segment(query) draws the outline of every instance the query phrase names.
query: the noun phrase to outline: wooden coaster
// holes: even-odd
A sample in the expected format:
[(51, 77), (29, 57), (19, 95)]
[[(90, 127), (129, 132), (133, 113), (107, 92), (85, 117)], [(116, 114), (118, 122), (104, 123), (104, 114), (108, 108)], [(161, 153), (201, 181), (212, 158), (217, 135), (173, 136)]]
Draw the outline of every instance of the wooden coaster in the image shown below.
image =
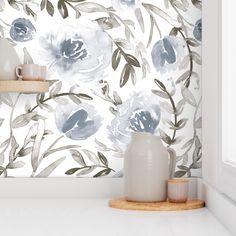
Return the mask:
[(205, 205), (204, 201), (200, 200), (189, 200), (185, 203), (171, 203), (167, 201), (168, 202), (156, 202), (150, 203), (140, 202), (136, 202), (128, 201), (123, 198), (118, 198), (120, 199), (114, 199), (109, 201), (109, 206), (113, 208), (131, 210), (135, 210), (154, 211), (176, 211), (189, 210), (201, 208), (205, 206)]
[(43, 93), (48, 91), (49, 89), (49, 83), (46, 81), (30, 81), (12, 80), (0, 80), (0, 92), (13, 92), (32, 93)]

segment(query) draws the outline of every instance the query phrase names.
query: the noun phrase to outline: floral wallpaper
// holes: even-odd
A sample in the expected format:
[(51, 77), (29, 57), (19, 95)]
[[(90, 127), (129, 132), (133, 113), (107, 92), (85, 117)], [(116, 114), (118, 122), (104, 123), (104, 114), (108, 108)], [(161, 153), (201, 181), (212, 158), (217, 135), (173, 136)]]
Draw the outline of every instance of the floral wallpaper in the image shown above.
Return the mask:
[(175, 176), (199, 176), (201, 172), (201, 43), (202, 37), (201, 0), (29, 0), (0, 0), (0, 36), (6, 38), (14, 47), (23, 63), (34, 63), (47, 66), (48, 72), (47, 78), (50, 83), (50, 92), (43, 94), (14, 94), (0, 93), (0, 177), (119, 177), (123, 175), (123, 154), (133, 132), (147, 132), (161, 136), (164, 145), (173, 147), (178, 155)]

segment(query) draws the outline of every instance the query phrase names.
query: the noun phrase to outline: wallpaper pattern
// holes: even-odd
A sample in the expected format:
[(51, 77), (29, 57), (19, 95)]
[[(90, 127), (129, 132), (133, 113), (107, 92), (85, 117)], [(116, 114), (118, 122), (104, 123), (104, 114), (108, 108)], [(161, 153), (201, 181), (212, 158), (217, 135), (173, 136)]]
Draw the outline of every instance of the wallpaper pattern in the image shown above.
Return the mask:
[(149, 132), (156, 135), (160, 135), (165, 145), (170, 146), (176, 150), (178, 157), (176, 177), (200, 175), (201, 163), (201, 43), (202, 37), (201, 0), (102, 0), (0, 0), (0, 36), (8, 39), (15, 48), (23, 63), (34, 63), (48, 66), (49, 93), (36, 95), (0, 93), (0, 176), (5, 177), (115, 177), (122, 176), (123, 152), (130, 139), (131, 132)]

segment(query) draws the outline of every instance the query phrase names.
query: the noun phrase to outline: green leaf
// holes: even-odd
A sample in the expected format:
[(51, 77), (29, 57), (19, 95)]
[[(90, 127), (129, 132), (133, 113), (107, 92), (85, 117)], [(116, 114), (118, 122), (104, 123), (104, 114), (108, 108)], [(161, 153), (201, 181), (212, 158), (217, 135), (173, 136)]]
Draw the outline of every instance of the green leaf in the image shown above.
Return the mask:
[(197, 8), (201, 10), (202, 8), (202, 0), (191, 0), (193, 5)]
[(102, 164), (103, 164), (108, 167), (108, 161), (106, 157), (100, 152), (98, 152), (98, 156)]
[(26, 156), (32, 152), (32, 147), (26, 147), (28, 148), (23, 148), (18, 152), (18, 156), (22, 157), (25, 156)]
[(154, 81), (162, 91), (166, 91), (166, 87), (165, 86), (160, 80), (154, 79)]
[(54, 162), (44, 169), (38, 174), (34, 177), (46, 177), (50, 176), (51, 173), (63, 162), (66, 158), (67, 157), (63, 157), (59, 159)]
[(186, 124), (188, 120), (189, 119), (182, 119), (178, 121), (176, 125), (176, 128), (180, 129), (184, 127)]
[(43, 154), (43, 158), (44, 158), (54, 153), (62, 151), (67, 150), (74, 148), (77, 148), (81, 146), (78, 145), (64, 145), (66, 146), (62, 146), (58, 148), (48, 150)]
[(75, 149), (71, 149), (70, 152), (74, 160), (78, 163), (83, 166), (86, 166), (86, 164), (83, 157), (81, 153)]
[(183, 170), (187, 172), (189, 171), (189, 168), (183, 165), (178, 165), (180, 166), (176, 166), (181, 170)]
[(119, 39), (114, 39), (115, 44), (118, 46), (128, 50), (132, 50), (134, 49), (134, 45), (125, 39), (121, 38), (117, 38)]
[(26, 164), (22, 161), (18, 161), (11, 163), (8, 165), (8, 169), (14, 169), (21, 168)]
[(120, 26), (119, 22), (112, 16), (110, 17), (103, 17), (96, 19), (97, 22), (100, 26), (102, 28), (105, 30), (110, 30), (108, 29), (116, 28)]
[(169, 99), (169, 96), (164, 92), (157, 90), (152, 90), (153, 93), (158, 96), (166, 99)]
[(118, 67), (121, 59), (121, 52), (119, 48), (117, 48), (114, 52), (112, 56), (112, 67), (115, 71)]
[(1, 93), (0, 96), (0, 102), (2, 102), (11, 107), (13, 107), (13, 102), (11, 96), (7, 93)]
[(182, 82), (183, 81), (184, 81), (189, 78), (189, 77), (191, 73), (190, 71), (187, 71), (185, 72), (177, 79), (175, 83), (178, 84)]
[(41, 11), (46, 7), (47, 1), (48, 0), (42, 0), (40, 4), (40, 7)]
[(173, 108), (169, 103), (160, 101), (160, 105), (162, 109), (163, 109), (170, 114), (174, 114), (174, 112)]
[(52, 97), (58, 94), (60, 91), (62, 87), (62, 83), (60, 80), (59, 82), (55, 84), (53, 88), (51, 89), (49, 93), (50, 97)]
[(68, 170), (64, 173), (67, 175), (72, 175), (79, 170), (81, 169), (79, 168), (72, 168)]
[(12, 8), (13, 8), (18, 11), (20, 10), (20, 7), (16, 4), (15, 0), (8, 0), (8, 2)]
[(197, 47), (201, 45), (196, 39), (192, 38), (186, 38), (186, 40), (187, 44), (188, 44), (193, 47)]
[(154, 29), (155, 21), (152, 15), (150, 15), (150, 30), (148, 42), (146, 47), (148, 48), (150, 45), (153, 37), (153, 33)]
[(13, 120), (12, 123), (12, 128), (19, 128), (27, 125), (37, 113), (38, 112), (30, 112), (32, 113), (28, 113), (20, 115)]
[(202, 128), (202, 117), (199, 118), (199, 119), (195, 121), (194, 126), (196, 129)]
[(193, 52), (193, 50), (190, 55), (191, 55), (192, 58), (197, 64), (202, 65), (202, 62), (201, 57), (197, 52)]
[(86, 3), (82, 3), (75, 6), (75, 8), (83, 12), (89, 13), (100, 12), (107, 12), (107, 9), (103, 6), (99, 4), (91, 2), (84, 2)]
[(88, 95), (83, 93), (79, 93), (78, 95), (77, 93), (77, 97), (78, 97), (85, 100), (93, 100), (93, 98), (92, 97)]
[(98, 157), (92, 152), (88, 150), (84, 149), (81, 150), (86, 154), (88, 158), (92, 163), (96, 165), (100, 165), (100, 161)]
[(183, 177), (186, 173), (186, 171), (176, 171), (174, 176), (177, 178)]
[(72, 101), (76, 104), (78, 105), (81, 104), (81, 101), (77, 96), (73, 95), (69, 95), (69, 97), (71, 100)]
[(108, 175), (111, 171), (110, 169), (105, 169), (99, 172), (93, 176), (95, 178), (104, 176)]
[(193, 139), (191, 139), (187, 141), (181, 148), (182, 149), (188, 148), (188, 147), (192, 145), (193, 141)]
[(120, 86), (121, 88), (127, 83), (131, 73), (131, 66), (128, 64), (126, 64), (123, 69), (121, 74), (120, 81)]
[(139, 62), (133, 55), (127, 54), (126, 53), (125, 59), (129, 65), (132, 65), (136, 67), (140, 67), (140, 63)]
[(141, 8), (137, 8), (135, 11), (135, 15), (138, 22), (143, 33), (145, 32), (144, 22), (142, 13), (140, 9)]
[(171, 139), (163, 130), (159, 129), (160, 134), (161, 138), (165, 143), (169, 145), (170, 143), (171, 145)]
[(49, 15), (52, 16), (54, 15), (54, 7), (52, 3), (48, 0), (47, 0), (46, 9)]
[(191, 169), (198, 169), (202, 168), (202, 162), (201, 161), (199, 162), (194, 163), (191, 165)]
[(34, 141), (33, 148), (31, 156), (31, 162), (33, 171), (36, 171), (38, 167), (38, 161), (41, 145), (41, 143), (43, 138), (45, 127), (45, 123), (43, 121), (39, 121), (41, 122), (38, 122), (37, 129), (37, 134)]
[(185, 101), (186, 100), (182, 99), (177, 103), (176, 108), (176, 114), (179, 115), (183, 112), (185, 103)]
[(155, 6), (151, 4), (144, 3), (142, 4), (147, 10), (151, 11), (169, 23), (173, 26), (178, 27), (180, 26), (180, 23), (170, 16), (165, 12), (161, 9), (156, 6)]
[(177, 36), (178, 32), (178, 28), (174, 27), (173, 27), (169, 34), (171, 36)]
[(197, 102), (196, 102), (195, 98), (192, 93), (187, 87), (183, 86), (182, 87), (181, 91), (183, 98), (184, 98), (186, 102), (195, 107), (197, 106)]
[(116, 91), (113, 91), (113, 97), (116, 104), (117, 105), (123, 104), (122, 103), (122, 101), (120, 97)]
[(66, 5), (64, 1), (65, 0), (59, 0), (58, 3), (58, 9), (60, 13), (63, 18), (64, 19), (68, 17), (68, 10)]
[(36, 21), (36, 16), (37, 16), (35, 12), (26, 4), (25, 6), (24, 4), (24, 11), (25, 11), (27, 15), (31, 15)]
[(88, 167), (81, 169), (76, 175), (77, 177), (78, 175), (78, 177), (82, 175), (86, 175), (90, 173), (96, 169), (96, 166), (88, 166)]

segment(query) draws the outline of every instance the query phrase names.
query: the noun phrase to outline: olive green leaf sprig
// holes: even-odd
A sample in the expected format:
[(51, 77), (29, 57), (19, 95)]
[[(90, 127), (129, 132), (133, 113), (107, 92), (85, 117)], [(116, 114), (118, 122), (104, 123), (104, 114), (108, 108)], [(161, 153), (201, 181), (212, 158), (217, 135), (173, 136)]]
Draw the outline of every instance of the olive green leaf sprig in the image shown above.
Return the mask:
[(200, 77), (197, 72), (194, 71), (194, 62), (199, 65), (201, 65), (202, 64), (201, 57), (196, 51), (193, 51), (193, 48), (196, 48), (202, 45), (199, 42), (193, 38), (190, 38), (186, 37), (184, 33), (182, 28), (177, 28), (175, 27), (171, 29), (170, 35), (175, 36), (176, 36), (179, 34), (185, 40), (187, 47), (188, 51), (188, 55), (186, 55), (181, 66), (181, 68), (184, 68), (188, 66), (189, 64), (189, 70), (185, 71), (176, 81), (176, 84), (182, 83), (182, 81), (187, 88), (190, 86), (191, 78), (194, 77), (197, 79), (197, 84), (198, 82)]
[[(182, 164), (177, 166), (179, 170), (175, 173), (176, 177), (182, 177), (187, 174), (188, 178), (192, 176), (191, 170), (200, 169), (202, 165), (202, 145), (200, 140), (197, 134), (197, 130), (201, 129), (202, 127), (202, 117), (197, 117), (197, 114), (201, 103), (201, 99), (200, 99), (196, 107), (193, 120), (193, 127), (194, 129), (192, 138), (190, 139), (186, 142), (184, 144), (180, 149), (185, 150), (183, 154), (177, 158), (180, 160), (182, 160)], [(193, 148), (192, 157), (192, 163), (188, 166), (187, 166), (189, 159), (189, 153)]]
[(61, 80), (60, 82), (50, 81), (55, 83), (54, 87), (53, 85), (48, 93), (46, 95), (45, 93), (41, 93), (36, 96), (36, 100), (37, 104), (33, 107), (28, 107), (28, 113), (32, 113), (33, 112), (39, 107), (42, 109), (45, 109), (49, 111), (53, 111), (53, 108), (46, 102), (49, 102), (51, 100), (59, 104), (65, 104), (68, 102), (67, 98), (68, 98), (72, 101), (77, 104), (79, 104), (82, 102), (81, 99), (86, 100), (92, 100), (93, 98), (89, 95), (75, 91), (75, 90), (77, 87), (72, 86), (68, 92), (61, 92), (62, 84)]
[(26, 15), (31, 16), (36, 20), (37, 19), (37, 15), (32, 9), (31, 5), (36, 3), (33, 2), (35, 1), (29, 1), (13, 0), (8, 0), (9, 5), (13, 8), (18, 11), (22, 8)]
[(191, 0), (192, 4), (197, 8), (200, 10), (202, 9), (202, 0)]
[(140, 67), (140, 64), (136, 57), (124, 51), (125, 47), (124, 43), (122, 42), (118, 42), (114, 41), (114, 42), (117, 47), (112, 56), (112, 67), (115, 71), (117, 69), (120, 63), (122, 58), (125, 62), (125, 64), (122, 70), (120, 78), (120, 86), (121, 88), (125, 86), (129, 79), (131, 79), (132, 83), (135, 84), (136, 82), (136, 75), (135, 68)]
[(174, 120), (172, 121), (168, 119), (164, 121), (169, 125), (169, 129), (174, 131), (170, 137), (167, 133), (160, 129), (160, 135), (162, 140), (169, 146), (179, 143), (182, 139), (182, 137), (176, 137), (177, 131), (185, 127), (186, 123), (187, 123), (188, 119), (184, 118), (180, 119), (178, 117), (183, 111), (185, 103), (185, 99), (181, 99), (176, 105), (173, 96), (174, 94), (170, 93), (167, 89), (165, 85), (159, 80), (155, 79), (154, 81), (159, 88), (161, 90), (152, 90), (153, 93), (158, 96), (162, 98), (162, 99), (169, 100), (169, 102), (160, 102), (161, 107), (167, 112), (171, 114), (173, 116)]
[[(32, 172), (31, 177), (48, 177), (53, 171), (59, 165), (65, 160), (65, 157), (62, 157), (53, 162), (47, 167), (39, 172), (38, 170), (42, 161), (47, 157), (51, 155), (56, 152), (73, 148), (78, 148), (78, 145), (70, 145), (62, 146), (58, 148), (53, 148), (56, 144), (63, 136), (59, 138), (52, 144), (40, 155), (41, 146), (42, 142), (48, 143), (46, 142), (47, 136), (53, 134), (53, 132), (47, 129), (45, 129), (44, 118), (39, 116), (35, 111), (30, 113), (22, 114), (14, 118), (14, 112), (19, 99), (22, 94), (18, 94), (18, 95), (13, 103), (11, 96), (7, 94), (3, 94), (0, 99), (2, 104), (4, 104), (11, 108), (9, 123), (9, 137), (0, 144), (0, 176), (8, 177), (8, 170), (10, 170), (24, 167), (25, 163), (22, 158), (31, 155)], [(24, 139), (23, 145), (20, 145), (14, 134), (16, 129), (18, 129), (27, 126), (31, 122), (35, 122), (29, 129), (29, 130)], [(6, 162), (8, 157), (8, 162)]]
[[(76, 16), (76, 18), (78, 18), (82, 15), (81, 14), (79, 10), (75, 5), (72, 4), (76, 3), (83, 2), (86, 0), (58, 0), (57, 4), (57, 8), (60, 14), (64, 19), (68, 17), (69, 15), (68, 7), (72, 8), (75, 12)], [(40, 4), (40, 7), (41, 11), (45, 9), (46, 9), (47, 13), (51, 16), (53, 16), (55, 11), (55, 8), (53, 4), (50, 0), (42, 0)]]
[[(97, 169), (99, 169), (97, 173), (92, 176), (94, 177), (100, 177), (108, 175), (112, 172), (116, 172), (111, 168), (109, 167), (107, 158), (106, 158), (104, 154), (98, 151), (97, 154), (96, 154), (91, 151), (84, 149), (80, 151), (79, 151), (75, 149), (71, 149), (70, 152), (73, 159), (77, 162), (78, 166), (74, 167), (70, 169), (65, 172), (66, 175), (71, 175), (76, 174), (77, 177), (81, 177), (86, 175), (89, 174)], [(84, 155), (86, 156), (88, 160), (86, 162)]]
[(96, 90), (92, 90), (95, 95), (103, 99), (103, 100), (112, 104), (113, 105), (109, 107), (109, 109), (112, 114), (116, 115), (117, 111), (117, 106), (122, 104), (123, 103), (122, 100), (117, 91), (113, 91), (113, 93), (114, 94), (110, 95), (110, 87), (106, 80), (101, 80), (100, 82), (102, 85), (101, 89), (101, 93)]
[(161, 31), (159, 25), (158, 26), (158, 21), (156, 18), (156, 16), (161, 18), (165, 20), (167, 22), (174, 27), (179, 27), (180, 25), (180, 23), (174, 19), (161, 9), (158, 7), (148, 3), (142, 3), (142, 5), (146, 11), (149, 15), (150, 19), (150, 30), (149, 37), (147, 45), (147, 49), (149, 47), (153, 39), (154, 27), (156, 28), (159, 34), (160, 38), (162, 37)]

